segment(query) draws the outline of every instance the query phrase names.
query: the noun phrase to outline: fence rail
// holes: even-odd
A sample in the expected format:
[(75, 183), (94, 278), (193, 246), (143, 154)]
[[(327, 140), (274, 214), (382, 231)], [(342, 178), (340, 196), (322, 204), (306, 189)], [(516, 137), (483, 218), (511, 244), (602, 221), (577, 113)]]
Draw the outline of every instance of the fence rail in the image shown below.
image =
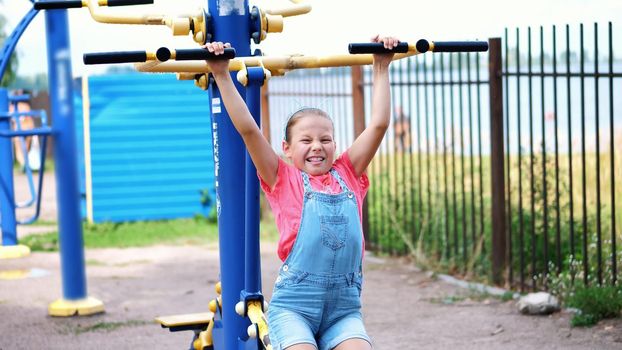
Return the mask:
[[(504, 38), (490, 39), (489, 55), (474, 53), (426, 54), (394, 62), (391, 67), (392, 105), (392, 125), (367, 171), (372, 184), (363, 210), (367, 247), (392, 254), (411, 254), (422, 264), (467, 276), (490, 276), (494, 282), (522, 290), (546, 288), (552, 275), (568, 274), (584, 283), (613, 284), (618, 281), (618, 267), (622, 254), (616, 243), (621, 239), (619, 223), (622, 215), (614, 202), (622, 190), (620, 182), (622, 134), (620, 103), (613, 98), (621, 88), (621, 64), (613, 55), (613, 26), (609, 23), (604, 40), (596, 24), (591, 33), (594, 47), (586, 51), (583, 24), (579, 28), (578, 44), (571, 40), (571, 28), (566, 25), (563, 49), (558, 42), (559, 29), (538, 29), (536, 38), (529, 27), (526, 32), (516, 29), (513, 37), (507, 29)], [(320, 106), (335, 118), (335, 137), (340, 151), (344, 151), (370, 118), (371, 69), (354, 67), (297, 72), (270, 82), (267, 98), (270, 103), (272, 145), (280, 151), (283, 125), (287, 116), (302, 106)], [(605, 51), (598, 44), (607, 41)]]

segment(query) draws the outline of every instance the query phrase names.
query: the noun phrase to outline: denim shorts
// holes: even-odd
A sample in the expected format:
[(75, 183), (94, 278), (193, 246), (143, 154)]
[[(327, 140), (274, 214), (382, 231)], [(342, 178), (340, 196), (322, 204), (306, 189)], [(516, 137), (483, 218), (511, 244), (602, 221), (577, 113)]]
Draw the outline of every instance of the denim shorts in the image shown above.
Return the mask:
[(345, 340), (356, 338), (372, 343), (365, 330), (360, 310), (361, 306), (360, 299), (362, 277), (357, 273), (334, 276), (324, 276), (294, 271), (288, 271), (281, 271), (275, 285), (270, 306), (267, 313), (270, 330), (270, 339), (274, 350), (281, 350), (296, 344), (307, 343), (316, 345), (319, 350), (331, 350)]

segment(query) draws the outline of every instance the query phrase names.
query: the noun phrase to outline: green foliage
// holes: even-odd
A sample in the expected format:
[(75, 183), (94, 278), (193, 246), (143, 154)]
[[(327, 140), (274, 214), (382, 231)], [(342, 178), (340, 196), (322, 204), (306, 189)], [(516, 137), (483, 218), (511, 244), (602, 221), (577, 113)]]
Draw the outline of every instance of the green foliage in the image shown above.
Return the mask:
[(514, 293), (510, 291), (507, 291), (501, 296), (501, 300), (504, 302), (509, 301), (514, 299)]
[(579, 311), (573, 318), (571, 322), (572, 326), (591, 326), (606, 318), (612, 318), (619, 317), (622, 310), (622, 286), (581, 286), (568, 298), (567, 305), (578, 309)]
[[(369, 170), (371, 186), (367, 199), (368, 203), (370, 248), (389, 254), (411, 255), (421, 267), (486, 281), (491, 271), (490, 253), (492, 237), (490, 175), (490, 158), (477, 155), (473, 157), (454, 154), (449, 149), (446, 153), (428, 154), (409, 153), (381, 154), (375, 158)], [(601, 236), (597, 234), (598, 208), (596, 197), (596, 154), (585, 154), (587, 195), (583, 198), (582, 156), (575, 153), (572, 157), (573, 166), (570, 172), (570, 157), (565, 154), (558, 155), (557, 163), (553, 151), (547, 149), (547, 157), (536, 150), (532, 156), (525, 150), (520, 163), (515, 153), (505, 160), (510, 180), (506, 185), (506, 200), (510, 201), (511, 211), (508, 219), (511, 249), (510, 262), (513, 272), (513, 280), (508, 283), (514, 287), (522, 276), (528, 286), (533, 279), (539, 287), (552, 289), (550, 275), (563, 274), (556, 280), (571, 289), (571, 282), (601, 275), (603, 284), (611, 284), (613, 277), (612, 261), (622, 261), (622, 250), (618, 248), (614, 257), (611, 226), (612, 215), (617, 215), (616, 222), (622, 222), (622, 211), (612, 212), (610, 203), (610, 154), (600, 154), (600, 189), (601, 193), (600, 214)], [(616, 177), (615, 198), (622, 196), (622, 181)], [(616, 225), (617, 242), (622, 241), (621, 225)], [(616, 154), (615, 167), (622, 165), (622, 156)]]
[(35, 73), (35, 74), (28, 76), (17, 75), (14, 80), (6, 85), (10, 88), (17, 89), (23, 89), (31, 91), (42, 91), (48, 89), (48, 77), (47, 73)]
[[(191, 219), (185, 219), (116, 223), (108, 222), (93, 224), (83, 222), (83, 238), (85, 248), (113, 248), (140, 247), (161, 244), (212, 244), (218, 242), (218, 227), (216, 223), (210, 222), (203, 216), (197, 216)], [(58, 232), (44, 234), (34, 234), (20, 238), (20, 243), (28, 246), (34, 251), (59, 251)], [(270, 242), (278, 241), (278, 231), (271, 215), (267, 215), (260, 223), (261, 239)]]
[[(392, 254), (409, 254), (419, 266), (437, 271), (466, 275), (477, 280), (486, 280), (490, 265), (489, 260), (483, 249), (490, 243), (489, 199), (485, 194), (490, 191), (482, 184), (489, 184), (485, 158), (462, 158), (448, 154), (428, 155), (422, 154), (399, 154), (377, 157), (370, 169), (371, 186), (368, 202), (371, 248)], [(448, 164), (449, 170), (445, 174), (442, 163)], [(484, 197), (479, 196), (484, 191)]]
[(152, 324), (152, 321), (140, 320), (127, 320), (129, 321), (117, 322), (99, 322), (92, 325), (88, 325), (84, 326), (79, 324), (74, 328), (72, 329), (75, 334), (78, 334), (92, 332), (111, 332), (117, 329), (125, 327), (135, 327)]
[[(83, 230), (84, 244), (86, 248), (125, 247), (136, 247), (167, 243), (168, 244), (203, 244), (217, 241), (217, 226), (212, 223), (208, 223), (191, 219), (179, 219), (177, 220), (113, 223), (109, 222), (97, 224), (83, 223)], [(34, 251), (55, 251), (59, 249), (58, 234), (53, 233), (25, 236), (20, 243), (27, 245)]]
[[(203, 214), (196, 214), (194, 219), (199, 220), (203, 219), (210, 223), (217, 223), (218, 218), (217, 215), (217, 207), (216, 202), (212, 197), (208, 189), (203, 189), (199, 191), (200, 195), (200, 203), (207, 215)], [(209, 212), (207, 212), (207, 208), (209, 208)]]
[[(16, 73), (18, 65), (18, 58), (16, 53), (14, 52), (11, 57), (8, 64), (5, 72), (0, 82), (0, 86), (5, 87), (9, 86), (16, 78)], [(3, 47), (8, 36), (5, 31), (6, 22), (6, 18), (0, 13), (0, 47)]]

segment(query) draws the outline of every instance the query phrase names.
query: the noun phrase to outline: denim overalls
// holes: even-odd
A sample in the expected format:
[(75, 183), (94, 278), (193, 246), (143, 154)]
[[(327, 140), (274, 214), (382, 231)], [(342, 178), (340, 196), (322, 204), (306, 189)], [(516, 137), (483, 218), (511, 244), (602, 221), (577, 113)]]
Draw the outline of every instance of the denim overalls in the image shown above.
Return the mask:
[(275, 350), (280, 350), (295, 344), (306, 343), (316, 344), (320, 350), (332, 349), (345, 340), (353, 338), (361, 338), (371, 343), (362, 323), (360, 296), (362, 281), (362, 233), (356, 198), (335, 170), (331, 168), (330, 173), (338, 182), (343, 192), (336, 194), (330, 194), (313, 191), (307, 174), (303, 172), (304, 194), (302, 215), (296, 240), (286, 260), (280, 269), (275, 285), (268, 313), (271, 342)]

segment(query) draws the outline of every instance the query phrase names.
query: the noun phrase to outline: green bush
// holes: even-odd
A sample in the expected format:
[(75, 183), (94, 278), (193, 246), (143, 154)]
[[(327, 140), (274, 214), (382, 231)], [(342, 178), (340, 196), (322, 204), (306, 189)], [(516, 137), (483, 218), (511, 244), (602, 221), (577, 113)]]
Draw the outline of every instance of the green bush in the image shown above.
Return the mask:
[(590, 286), (586, 287), (578, 287), (572, 295), (570, 295), (567, 301), (567, 305), (580, 310), (573, 318), (571, 322), (572, 326), (591, 326), (606, 318), (612, 318), (619, 317), (622, 310), (622, 286)]

